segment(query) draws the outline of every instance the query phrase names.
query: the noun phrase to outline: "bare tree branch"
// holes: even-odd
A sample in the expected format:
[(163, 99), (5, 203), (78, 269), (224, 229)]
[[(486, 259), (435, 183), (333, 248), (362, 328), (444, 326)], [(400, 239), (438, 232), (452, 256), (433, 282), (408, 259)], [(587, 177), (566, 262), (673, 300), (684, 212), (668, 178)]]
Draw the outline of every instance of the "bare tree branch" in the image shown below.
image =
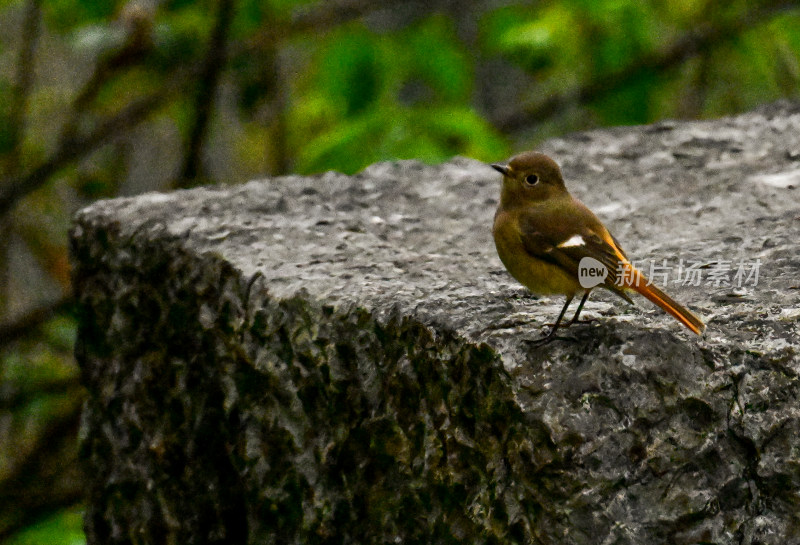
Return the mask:
[(300, 7), (295, 12), (290, 25), (286, 25), (283, 35), (311, 32), (316, 34), (342, 24), (365, 16), (378, 11), (388, 11), (402, 6), (410, 13), (430, 13), (436, 6), (429, 1), (407, 0), (391, 0), (380, 2), (376, 2), (369, 0), (323, 0), (314, 4)]
[[(26, 4), (22, 29), (22, 42), (17, 59), (16, 74), (12, 91), (9, 117), (10, 149), (5, 155), (5, 162), (0, 164), (0, 171), (8, 175), (17, 174), (20, 163), (20, 149), (23, 138), (28, 103), (35, 73), (34, 67), (35, 51), (38, 43), (39, 33), (40, 9), (39, 0), (29, 0)], [(10, 235), (12, 228), (11, 222), (6, 218), (0, 218), (0, 316), (4, 315), (8, 306), (9, 264), (8, 258)]]
[(215, 101), (215, 94), (220, 76), (226, 64), (226, 49), (230, 25), (234, 11), (234, 0), (220, 0), (219, 11), (214, 29), (208, 45), (208, 50), (201, 74), (200, 74), (194, 101), (194, 109), (195, 114), (187, 145), (181, 177), (176, 185), (180, 187), (188, 187), (196, 184), (197, 178), (201, 176), (201, 166), (203, 145), (207, 136), (208, 126)]
[(79, 397), (85, 392), (77, 376), (50, 380), (31, 385), (25, 385), (17, 388), (14, 384), (6, 383), (0, 396), (0, 411), (8, 411), (13, 412), (21, 409), (27, 405), (46, 396), (60, 395), (72, 397)]
[[(42, 186), (59, 170), (89, 155), (106, 143), (106, 139), (118, 133), (130, 129), (143, 121), (182, 91), (197, 75), (197, 70), (187, 70), (175, 75), (172, 83), (149, 96), (132, 103), (116, 115), (102, 122), (89, 134), (64, 139), (57, 150), (46, 160), (26, 173), (12, 178), (0, 188), (0, 218), (6, 216), (19, 200)], [(387, 9), (387, 4), (377, 5), (363, 0), (343, 0), (339, 2), (321, 2), (315, 5), (315, 10), (302, 11), (292, 23), (276, 29), (278, 35), (269, 39), (276, 39), (313, 29), (318, 32), (381, 9)], [(207, 119), (203, 123), (197, 122), (189, 141), (204, 141)], [(237, 49), (237, 55), (258, 48), (259, 44), (251, 43)], [(92, 96), (97, 85), (93, 81), (81, 95)], [(393, 0), (388, 6), (404, 4), (404, 0)], [(230, 25), (221, 18), (226, 28)]]
[(66, 311), (72, 307), (73, 303), (72, 295), (70, 294), (56, 301), (30, 311), (17, 319), (8, 322), (0, 323), (0, 347), (20, 339), (28, 335), (42, 325), (53, 318), (58, 314)]
[(271, 10), (265, 21), (267, 32), (257, 34), (268, 39), (262, 41), (262, 46), (259, 50), (258, 54), (262, 61), (264, 69), (264, 89), (268, 107), (260, 120), (267, 127), (269, 135), (266, 139), (266, 156), (270, 158), (270, 172), (274, 175), (280, 175), (289, 173), (291, 162), (291, 156), (288, 146), (288, 135), (287, 112), (288, 90), (280, 55), (280, 44), (271, 36), (272, 30), (281, 26), (275, 19)]
[(0, 217), (5, 216), (20, 199), (44, 185), (52, 175), (68, 165), (89, 155), (117, 135), (126, 131), (142, 122), (185, 89), (195, 71), (181, 71), (173, 77), (172, 81), (150, 95), (141, 99), (134, 101), (119, 112), (100, 123), (87, 135), (64, 140), (52, 156), (26, 174), (11, 179), (0, 188)]
[(117, 23), (126, 29), (126, 38), (119, 48), (102, 54), (98, 60), (91, 75), (76, 96), (71, 105), (71, 115), (62, 129), (62, 140), (75, 138), (80, 120), (107, 82), (125, 69), (140, 64), (154, 47), (152, 39), (153, 13), (139, 4), (129, 3)]
[(11, 136), (12, 147), (9, 153), (9, 162), (6, 167), (6, 173), (16, 173), (19, 162), (19, 148), (22, 141), (29, 98), (34, 79), (34, 59), (39, 36), (39, 24), (41, 16), (39, 0), (30, 0), (26, 3), (22, 32), (22, 41), (17, 60), (15, 83), (11, 99), (10, 117), (9, 121)]

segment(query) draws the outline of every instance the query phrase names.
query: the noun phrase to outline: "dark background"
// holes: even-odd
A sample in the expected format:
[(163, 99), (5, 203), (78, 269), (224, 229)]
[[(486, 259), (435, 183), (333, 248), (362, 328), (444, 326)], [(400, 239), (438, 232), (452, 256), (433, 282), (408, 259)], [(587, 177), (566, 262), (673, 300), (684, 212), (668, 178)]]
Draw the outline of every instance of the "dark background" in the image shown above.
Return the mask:
[(212, 183), (233, 184), (255, 178), (293, 172), (314, 173), (332, 169), (353, 173), (375, 161), (412, 158), (434, 163), (459, 155), (496, 162), (558, 134), (600, 126), (647, 123), (666, 118), (695, 119), (733, 114), (782, 97), (797, 98), (800, 90), (800, 6), (790, 1), (639, 0), (465, 1), (269, 0), (170, 1), (0, 0), (0, 543), (81, 543), (82, 479), (77, 463), (79, 416), (83, 395), (72, 353), (74, 333), (66, 234), (72, 213), (91, 200)]

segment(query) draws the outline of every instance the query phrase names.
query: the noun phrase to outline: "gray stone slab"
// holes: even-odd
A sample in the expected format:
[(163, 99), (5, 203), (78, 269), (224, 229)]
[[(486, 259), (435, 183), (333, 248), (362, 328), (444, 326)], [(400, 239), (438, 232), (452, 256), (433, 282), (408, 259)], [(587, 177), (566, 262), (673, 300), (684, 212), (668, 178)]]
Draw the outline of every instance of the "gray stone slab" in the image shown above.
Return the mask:
[[(568, 329), (570, 339), (535, 348), (527, 341), (539, 337), (558, 313), (564, 299), (530, 297), (501, 267), (490, 234), (500, 175), (486, 165), (462, 157), (434, 167), (411, 161), (375, 164), (356, 175), (291, 176), (220, 187), (97, 202), (77, 214), (72, 234), (74, 277), (81, 311), (76, 353), (89, 392), (83, 430), (83, 451), (89, 468), (88, 543), (113, 543), (700, 543), (800, 543), (799, 357), (800, 331), (800, 105), (781, 102), (738, 117), (691, 123), (675, 122), (588, 132), (549, 141), (540, 148), (561, 163), (569, 190), (597, 213), (643, 271), (661, 265), (659, 285), (707, 320), (707, 334), (699, 339), (641, 297), (633, 307), (610, 295), (593, 294), (585, 310), (596, 321)], [(700, 270), (699, 286), (676, 281), (680, 263)]]

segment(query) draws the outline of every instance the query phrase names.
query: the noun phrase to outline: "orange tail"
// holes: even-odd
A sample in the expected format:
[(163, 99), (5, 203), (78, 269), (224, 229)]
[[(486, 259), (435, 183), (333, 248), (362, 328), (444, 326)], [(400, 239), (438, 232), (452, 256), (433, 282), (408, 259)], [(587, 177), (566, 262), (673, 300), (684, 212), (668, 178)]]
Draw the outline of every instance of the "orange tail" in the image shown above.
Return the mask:
[(629, 287), (645, 297), (671, 315), (696, 334), (701, 335), (706, 327), (702, 320), (690, 311), (675, 301), (654, 284), (646, 285), (648, 281), (640, 272), (634, 280), (629, 285)]

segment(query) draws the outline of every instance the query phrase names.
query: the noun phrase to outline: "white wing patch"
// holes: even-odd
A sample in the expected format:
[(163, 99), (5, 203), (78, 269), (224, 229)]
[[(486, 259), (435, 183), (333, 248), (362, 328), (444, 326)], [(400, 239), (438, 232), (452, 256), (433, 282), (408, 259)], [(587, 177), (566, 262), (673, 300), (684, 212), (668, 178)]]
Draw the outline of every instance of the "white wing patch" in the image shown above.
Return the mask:
[(562, 248), (574, 247), (586, 245), (584, 239), (579, 235), (573, 235), (572, 237), (565, 241), (557, 245), (557, 247)]

